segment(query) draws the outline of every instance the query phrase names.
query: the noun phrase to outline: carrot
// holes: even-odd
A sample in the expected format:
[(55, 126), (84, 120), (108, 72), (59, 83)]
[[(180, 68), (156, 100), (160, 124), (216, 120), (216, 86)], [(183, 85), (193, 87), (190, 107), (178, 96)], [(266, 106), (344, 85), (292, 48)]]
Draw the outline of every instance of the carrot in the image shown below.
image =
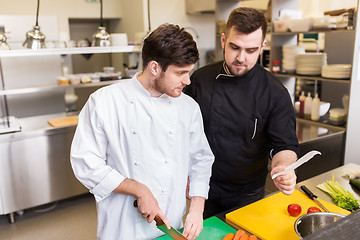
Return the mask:
[(239, 240), (249, 240), (249, 236), (247, 234), (243, 234), (240, 238)]
[(233, 233), (229, 233), (221, 240), (233, 240), (234, 236), (234, 234)]
[(257, 240), (257, 237), (255, 235), (251, 235), (249, 238), (249, 240)]
[(235, 236), (233, 240), (240, 240), (240, 237), (245, 234), (244, 230), (240, 229), (235, 233)]

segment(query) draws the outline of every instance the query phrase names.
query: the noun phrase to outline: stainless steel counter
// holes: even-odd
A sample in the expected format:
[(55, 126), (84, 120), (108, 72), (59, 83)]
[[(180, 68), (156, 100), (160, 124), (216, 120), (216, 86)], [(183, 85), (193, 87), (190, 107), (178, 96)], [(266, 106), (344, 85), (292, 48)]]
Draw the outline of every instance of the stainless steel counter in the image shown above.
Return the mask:
[(74, 177), (69, 160), (71, 142), (75, 131), (75, 126), (56, 128), (50, 126), (47, 122), (48, 120), (68, 116), (64, 113), (56, 114), (25, 118), (19, 120), (22, 128), (21, 132), (5, 134), (0, 135), (0, 150), (1, 154), (0, 163), (0, 214), (11, 214), (8, 216), (13, 216), (13, 212), (45, 204), (59, 200), (82, 194), (89, 191)]
[(350, 163), (326, 172), (317, 176), (311, 178), (300, 182), (296, 184), (296, 189), (300, 190), (300, 186), (304, 185), (307, 187), (316, 195), (321, 199), (331, 203), (335, 204), (334, 200), (330, 196), (319, 189), (316, 186), (326, 181), (331, 180), (333, 175), (336, 181), (346, 190), (353, 194), (356, 199), (360, 200), (360, 191), (353, 189), (346, 178), (341, 177), (349, 173), (358, 172), (360, 173), (360, 165), (352, 163)]

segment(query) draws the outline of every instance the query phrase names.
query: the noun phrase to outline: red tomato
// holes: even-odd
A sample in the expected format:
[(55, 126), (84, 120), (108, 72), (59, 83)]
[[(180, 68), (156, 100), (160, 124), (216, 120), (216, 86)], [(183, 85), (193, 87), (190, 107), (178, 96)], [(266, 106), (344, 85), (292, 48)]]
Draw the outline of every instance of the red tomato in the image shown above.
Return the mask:
[(309, 207), (307, 211), (307, 213), (320, 212), (322, 211), (318, 208), (316, 207)]
[(301, 206), (297, 204), (290, 204), (287, 209), (289, 214), (292, 216), (296, 217), (297, 216), (301, 213)]

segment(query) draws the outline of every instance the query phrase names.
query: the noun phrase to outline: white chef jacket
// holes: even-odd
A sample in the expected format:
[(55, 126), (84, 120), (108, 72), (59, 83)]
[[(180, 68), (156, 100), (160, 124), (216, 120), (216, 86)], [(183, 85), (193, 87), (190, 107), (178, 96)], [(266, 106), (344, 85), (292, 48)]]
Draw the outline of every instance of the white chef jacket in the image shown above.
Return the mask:
[(155, 221), (150, 224), (141, 216), (133, 205), (135, 198), (130, 195), (113, 193), (114, 189), (126, 178), (133, 179), (147, 186), (156, 198), (161, 209), (166, 215), (174, 228), (182, 228), (182, 217), (186, 210), (186, 191), (187, 177), (190, 177), (190, 196), (201, 196), (207, 198), (211, 168), (214, 158), (203, 130), (203, 123), (200, 108), (194, 100), (183, 93), (178, 97), (174, 98), (164, 94), (157, 98), (151, 97), (149, 92), (140, 83), (135, 75), (131, 80), (126, 80), (100, 89), (91, 95), (79, 115), (79, 120), (71, 148), (71, 162), (75, 175), (90, 191), (95, 197), (97, 205), (98, 219), (97, 239), (106, 240), (118, 240), (153, 239), (164, 234), (155, 227)]

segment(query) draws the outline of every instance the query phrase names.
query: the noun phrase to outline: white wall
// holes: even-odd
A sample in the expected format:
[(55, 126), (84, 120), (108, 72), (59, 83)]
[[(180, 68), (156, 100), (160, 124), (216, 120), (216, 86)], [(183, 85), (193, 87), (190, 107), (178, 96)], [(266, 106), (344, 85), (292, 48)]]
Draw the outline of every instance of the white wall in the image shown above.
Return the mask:
[(351, 84), (350, 93), (349, 109), (348, 118), (346, 139), (345, 156), (345, 164), (350, 163), (355, 163), (360, 164), (360, 153), (359, 144), (360, 130), (359, 126), (360, 118), (360, 111), (359, 107), (360, 103), (360, 94), (359, 96), (360, 88), (360, 27), (360, 16), (358, 11), (356, 26), (357, 26), (356, 31), (354, 51), (353, 63)]
[[(185, 0), (172, 0), (171, 3), (167, 0), (150, 0), (150, 15), (151, 29), (153, 30), (160, 25), (164, 23), (168, 23), (177, 24), (181, 27), (185, 27), (188, 32), (192, 34), (194, 38), (197, 43), (200, 53), (201, 60), (200, 61), (200, 66), (205, 65), (205, 57), (206, 51), (215, 49), (215, 19), (214, 14), (190, 15), (186, 14), (185, 5)], [(195, 38), (197, 34), (198, 38)]]

